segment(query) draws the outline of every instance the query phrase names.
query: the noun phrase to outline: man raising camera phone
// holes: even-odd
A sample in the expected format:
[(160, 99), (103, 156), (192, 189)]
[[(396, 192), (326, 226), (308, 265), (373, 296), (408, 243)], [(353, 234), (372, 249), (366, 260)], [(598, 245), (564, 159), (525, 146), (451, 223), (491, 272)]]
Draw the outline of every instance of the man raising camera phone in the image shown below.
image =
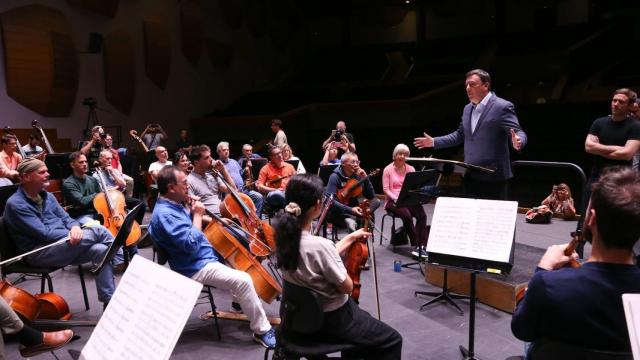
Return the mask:
[(339, 121), (336, 125), (336, 129), (332, 130), (330, 136), (323, 142), (322, 147), (324, 151), (328, 150), (328, 147), (335, 148), (340, 148), (345, 152), (356, 152), (356, 147), (353, 135), (346, 132), (346, 123), (343, 121)]

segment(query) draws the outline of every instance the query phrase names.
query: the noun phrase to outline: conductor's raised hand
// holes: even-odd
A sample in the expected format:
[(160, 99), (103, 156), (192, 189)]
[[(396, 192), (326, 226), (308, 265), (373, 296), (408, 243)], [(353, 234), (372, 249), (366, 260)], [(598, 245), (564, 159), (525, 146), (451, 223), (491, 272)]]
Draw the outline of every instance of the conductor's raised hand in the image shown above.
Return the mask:
[(418, 149), (429, 148), (430, 148), (434, 146), (434, 141), (432, 137), (430, 136), (425, 132), (424, 133), (424, 137), (418, 137), (414, 139), (414, 147), (415, 145)]
[(520, 150), (522, 147), (522, 143), (521, 138), (517, 135), (516, 131), (512, 128), (511, 127), (510, 131), (512, 143), (513, 148), (517, 151), (521, 151)]

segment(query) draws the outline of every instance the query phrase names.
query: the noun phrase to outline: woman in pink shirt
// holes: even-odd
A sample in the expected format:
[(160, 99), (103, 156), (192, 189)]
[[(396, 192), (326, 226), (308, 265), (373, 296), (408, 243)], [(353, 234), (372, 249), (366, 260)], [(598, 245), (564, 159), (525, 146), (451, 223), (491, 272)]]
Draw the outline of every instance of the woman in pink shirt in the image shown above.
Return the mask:
[[(395, 203), (400, 193), (406, 174), (416, 170), (413, 166), (406, 164), (406, 159), (410, 153), (408, 146), (404, 144), (398, 144), (395, 148), (392, 156), (393, 162), (384, 168), (383, 175), (383, 188), (386, 198), (385, 210), (393, 214), (397, 217), (401, 218), (404, 227), (410, 240), (412, 246), (426, 246), (428, 238), (427, 221), (427, 216), (424, 209), (421, 205), (415, 205), (408, 207), (397, 208)], [(413, 218), (416, 218), (416, 223), (414, 227)]]

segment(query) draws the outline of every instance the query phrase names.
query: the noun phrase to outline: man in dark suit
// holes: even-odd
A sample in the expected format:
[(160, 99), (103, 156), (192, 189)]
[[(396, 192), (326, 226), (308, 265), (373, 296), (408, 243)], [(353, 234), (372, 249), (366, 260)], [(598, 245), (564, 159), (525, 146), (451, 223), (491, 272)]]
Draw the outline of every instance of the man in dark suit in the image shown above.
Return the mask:
[(432, 147), (438, 149), (452, 147), (464, 143), (464, 162), (492, 169), (495, 173), (489, 174), (468, 171), (464, 178), (465, 194), (477, 198), (506, 199), (507, 183), (513, 176), (511, 169), (509, 143), (518, 152), (527, 144), (527, 136), (520, 126), (512, 103), (496, 96), (490, 89), (491, 83), (490, 75), (486, 71), (479, 69), (475, 69), (466, 73), (465, 87), (470, 103), (464, 107), (461, 122), (457, 130), (447, 135), (433, 138), (425, 132), (423, 137), (414, 138), (414, 145), (419, 149)]

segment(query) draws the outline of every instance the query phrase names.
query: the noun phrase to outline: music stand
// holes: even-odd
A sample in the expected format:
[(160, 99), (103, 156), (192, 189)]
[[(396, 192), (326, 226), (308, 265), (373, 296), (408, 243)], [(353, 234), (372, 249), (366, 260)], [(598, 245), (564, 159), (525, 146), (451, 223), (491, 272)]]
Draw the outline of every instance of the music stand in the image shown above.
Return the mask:
[(298, 167), (300, 160), (285, 160), (285, 162), (291, 164), (296, 172), (297, 172)]
[[(411, 172), (406, 174), (398, 199), (396, 201), (396, 207), (399, 208), (408, 207), (417, 205), (421, 206), (434, 198), (433, 194), (422, 191), (426, 187), (430, 187), (435, 186), (440, 173), (434, 169), (429, 169), (424, 171)], [(421, 265), (422, 261), (422, 246), (418, 246), (418, 261), (404, 264), (402, 264), (402, 267), (409, 268), (414, 265), (418, 265), (420, 271), (424, 276), (424, 272)]]
[(72, 153), (59, 153), (47, 154), (44, 161), (50, 175), (50, 179), (64, 179), (71, 175), (73, 171), (70, 166), (69, 155)]
[(326, 186), (331, 175), (335, 170), (337, 168), (341, 165), (338, 164), (330, 164), (326, 165), (321, 165), (318, 170), (318, 175), (322, 180), (325, 185)]
[(99, 273), (103, 266), (114, 257), (118, 250), (125, 245), (126, 240), (130, 234), (133, 223), (138, 213), (142, 209), (141, 205), (143, 204), (138, 204), (126, 215), (121, 227), (113, 241), (109, 247), (107, 252), (101, 261), (92, 269), (89, 271), (95, 274)]
[(458, 161), (428, 157), (424, 157), (420, 158), (416, 157), (407, 157), (405, 161), (412, 162), (417, 162), (425, 166), (438, 170), (446, 179), (446, 193), (448, 193), (452, 196), (457, 196), (460, 194), (454, 194), (450, 193), (449, 179), (452, 173), (466, 174), (468, 172), (475, 172), (487, 174), (491, 174), (495, 172), (495, 170), (480, 166)]
[(265, 158), (254, 158), (256, 159), (251, 159), (252, 167), (251, 166), (251, 171), (254, 181), (257, 181), (261, 168), (265, 166), (268, 162), (269, 161)]

